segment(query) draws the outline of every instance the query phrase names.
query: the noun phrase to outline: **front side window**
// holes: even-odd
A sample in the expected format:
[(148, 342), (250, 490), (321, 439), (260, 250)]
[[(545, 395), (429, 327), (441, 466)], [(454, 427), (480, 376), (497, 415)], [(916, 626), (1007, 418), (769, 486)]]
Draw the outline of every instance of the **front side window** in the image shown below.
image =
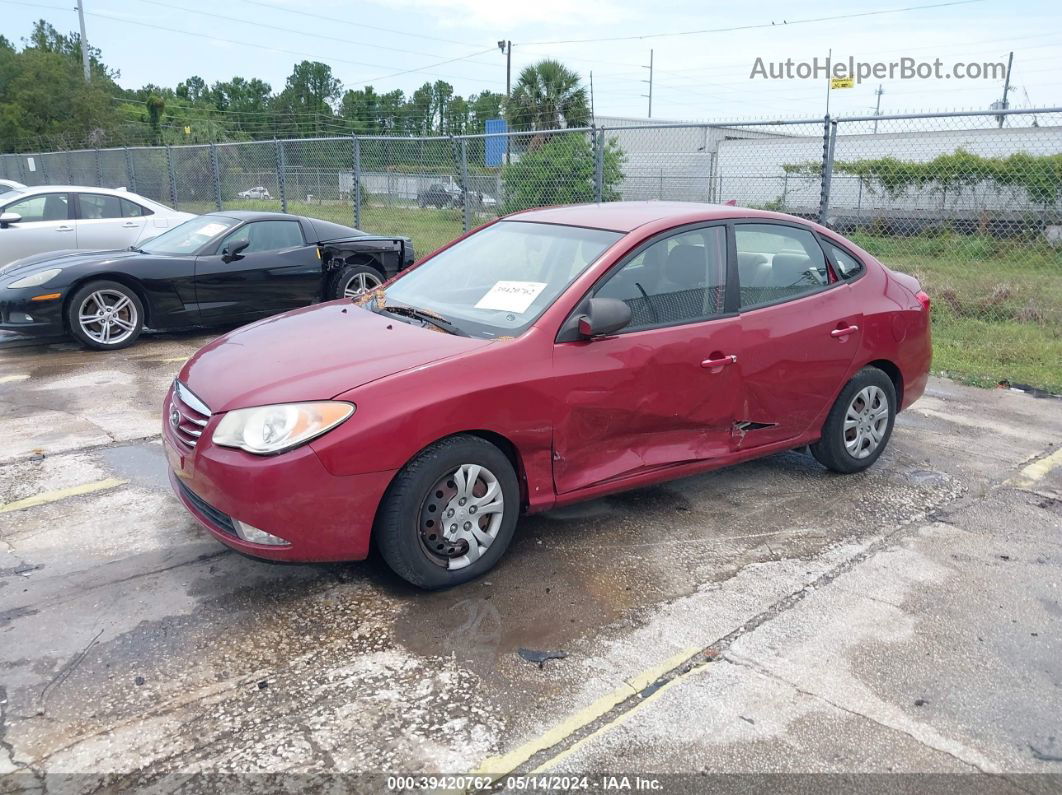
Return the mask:
[(482, 337), (515, 336), (524, 330), (592, 263), (623, 234), (617, 232), (590, 228), (517, 221), (503, 221), (485, 228), (446, 249), (399, 278), (386, 291), (386, 304), (402, 304), (432, 311), (452, 322), (465, 333)]
[(808, 230), (774, 224), (737, 224), (735, 230), (740, 286), (740, 305), (743, 310), (788, 300), (824, 289), (828, 284), (829, 278), (824, 255), (813, 234)]
[(122, 217), (121, 201), (118, 197), (99, 194), (80, 194), (79, 198), (81, 218), (89, 220), (100, 219), (113, 219)]
[(21, 215), (23, 223), (49, 221), (60, 221), (69, 219), (69, 195), (62, 193), (49, 193), (26, 198), (12, 203), (2, 210), (7, 213), (15, 213)]
[(156, 237), (139, 247), (144, 253), (166, 255), (186, 255), (195, 253), (233, 227), (240, 223), (238, 219), (216, 215), (205, 215), (191, 219)]
[(726, 261), (726, 227), (716, 226), (686, 232), (657, 241), (638, 254), (607, 279), (595, 292), (595, 296), (613, 298), (624, 301), (631, 309), (631, 322), (623, 331), (701, 321), (722, 313), (724, 308)]
[(298, 221), (260, 221), (250, 223), (232, 233), (223, 242), (220, 249), (230, 248), (247, 240), (250, 244), (243, 250), (243, 254), (280, 250), (305, 245)]

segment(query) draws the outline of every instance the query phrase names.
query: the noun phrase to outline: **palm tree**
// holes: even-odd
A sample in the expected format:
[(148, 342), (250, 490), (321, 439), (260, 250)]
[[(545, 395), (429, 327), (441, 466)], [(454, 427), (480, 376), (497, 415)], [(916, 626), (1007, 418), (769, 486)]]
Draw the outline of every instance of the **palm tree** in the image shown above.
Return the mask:
[(506, 114), (512, 127), (516, 129), (545, 130), (585, 126), (589, 123), (589, 109), (586, 89), (581, 86), (579, 75), (556, 60), (546, 59), (522, 69), (506, 106)]

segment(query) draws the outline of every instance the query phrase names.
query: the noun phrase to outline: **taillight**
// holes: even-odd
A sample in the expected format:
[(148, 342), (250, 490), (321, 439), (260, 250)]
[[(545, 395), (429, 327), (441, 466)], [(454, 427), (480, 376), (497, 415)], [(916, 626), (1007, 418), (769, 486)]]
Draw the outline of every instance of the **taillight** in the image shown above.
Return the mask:
[(925, 312), (929, 312), (931, 307), (931, 300), (928, 294), (921, 290), (916, 293), (916, 297), (922, 306)]

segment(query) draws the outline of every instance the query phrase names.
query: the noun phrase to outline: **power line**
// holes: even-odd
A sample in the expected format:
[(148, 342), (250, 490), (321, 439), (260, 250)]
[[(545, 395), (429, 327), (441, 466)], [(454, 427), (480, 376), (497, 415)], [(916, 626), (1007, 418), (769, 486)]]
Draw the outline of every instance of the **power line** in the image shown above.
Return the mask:
[(779, 24), (772, 22), (717, 28), (622, 36), (531, 42), (527, 44), (536, 46), (639, 40), (654, 38), (674, 37), (740, 31), (774, 27), (782, 28), (800, 24), (808, 24), (920, 10), (966, 5), (974, 3), (984, 2), (984, 0), (951, 0), (947, 2), (903, 7), (793, 20), (784, 20)]

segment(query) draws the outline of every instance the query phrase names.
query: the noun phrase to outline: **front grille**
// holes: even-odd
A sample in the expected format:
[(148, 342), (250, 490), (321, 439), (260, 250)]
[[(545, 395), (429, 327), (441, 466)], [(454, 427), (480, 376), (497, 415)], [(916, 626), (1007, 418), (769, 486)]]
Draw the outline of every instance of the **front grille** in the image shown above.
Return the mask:
[(232, 518), (210, 505), (192, 491), (178, 477), (177, 481), (182, 495), (201, 513), (210, 520), (212, 524), (225, 533), (236, 537), (237, 533)]
[(174, 383), (168, 421), (176, 439), (189, 450), (195, 447), (211, 415), (206, 405), (178, 381)]

